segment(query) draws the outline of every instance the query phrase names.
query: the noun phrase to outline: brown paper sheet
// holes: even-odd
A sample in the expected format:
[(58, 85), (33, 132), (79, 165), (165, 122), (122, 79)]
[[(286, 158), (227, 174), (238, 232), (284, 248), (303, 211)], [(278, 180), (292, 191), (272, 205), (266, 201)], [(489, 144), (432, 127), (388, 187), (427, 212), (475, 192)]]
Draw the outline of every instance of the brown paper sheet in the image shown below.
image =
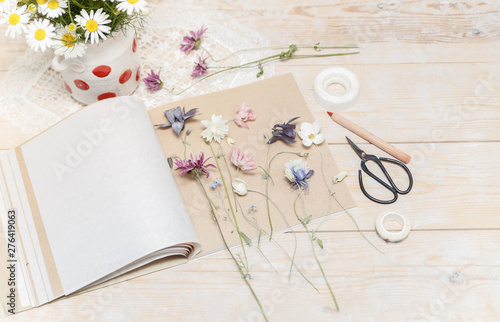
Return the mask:
[[(156, 108), (149, 112), (153, 125), (167, 122), (164, 111), (178, 106), (185, 107), (186, 111), (192, 108), (198, 108), (199, 115), (187, 121), (181, 137), (177, 136), (172, 129), (156, 129), (166, 157), (177, 156), (184, 158), (184, 148), (183, 139), (187, 129), (191, 127), (192, 131), (187, 138), (187, 156), (202, 153), (211, 158), (208, 163), (217, 164), (210, 149), (200, 134), (205, 128), (200, 120), (211, 120), (212, 114), (222, 115), (224, 119), (229, 120), (229, 137), (236, 141), (235, 147), (245, 150), (255, 157), (257, 165), (267, 169), (268, 148), (264, 135), (270, 136), (272, 127), (278, 123), (284, 123), (294, 117), (301, 116), (295, 123), (298, 131), (302, 122), (313, 123), (314, 119), (291, 73), (236, 88), (186, 99)], [(331, 197), (322, 176), (321, 163), (321, 153), (323, 157), (323, 167), (326, 180), (331, 185), (333, 176), (340, 172), (332, 157), (326, 142), (319, 145), (320, 153), (316, 147), (305, 147), (297, 135), (297, 143), (288, 144), (281, 141), (271, 144), (269, 152), (269, 159), (280, 152), (310, 153), (307, 161), (309, 168), (315, 171), (309, 182), (310, 191), (299, 197), (296, 208), (300, 217), (304, 218), (311, 215), (313, 220), (343, 210)], [(179, 171), (175, 171), (175, 178), (202, 245), (202, 252), (206, 254), (222, 248), (223, 244), (214, 221), (209, 211), (208, 203), (198, 182), (188, 175), (181, 177)], [(274, 159), (270, 173), (275, 184), (269, 183), (269, 198), (278, 204), (286, 220), (271, 202), (270, 207), (272, 224), (275, 232), (284, 230), (300, 223), (296, 217), (293, 208), (294, 200), (297, 196), (297, 191), (290, 187), (290, 183), (284, 176), (284, 164), (300, 156), (289, 154), (281, 154)], [(258, 211), (248, 215), (255, 218), (261, 228), (270, 234), (270, 228), (265, 197), (255, 192), (250, 192), (245, 196), (237, 198), (241, 205), (235, 213), (241, 231), (250, 238), (256, 238), (260, 232), (244, 218), (242, 212), (246, 215), (251, 205), (257, 206)], [(217, 212), (229, 244), (239, 243), (239, 238), (232, 219), (232, 213), (228, 203), (223, 201), (226, 195), (224, 187), (213, 189), (209, 187), (212, 181), (221, 179), (220, 171), (210, 168), (210, 178), (202, 177), (203, 183), (213, 201), (220, 207)], [(239, 172), (238, 177), (247, 183), (248, 188), (266, 193), (266, 181), (262, 176), (264, 172), (260, 168), (247, 173)], [(257, 120), (248, 122), (249, 129), (239, 127), (233, 121), (236, 110), (242, 102), (246, 102), (257, 114)], [(355, 204), (344, 183), (334, 185), (333, 190), (345, 208), (353, 208)], [(216, 155), (224, 154), (233, 178), (236, 178), (236, 169), (230, 162), (230, 147), (224, 139), (220, 145), (214, 140), (212, 144)], [(234, 209), (236, 208), (232, 193), (229, 173), (223, 158), (218, 158), (219, 164), (222, 170)]]

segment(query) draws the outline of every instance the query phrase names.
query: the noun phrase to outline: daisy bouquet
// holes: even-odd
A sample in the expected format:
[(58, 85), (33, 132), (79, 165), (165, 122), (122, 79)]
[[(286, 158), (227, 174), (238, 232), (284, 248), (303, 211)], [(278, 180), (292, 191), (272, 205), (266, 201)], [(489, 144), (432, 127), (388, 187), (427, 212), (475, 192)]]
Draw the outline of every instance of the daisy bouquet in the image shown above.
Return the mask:
[(149, 13), (148, 5), (145, 0), (0, 0), (0, 25), (7, 24), (6, 35), (15, 38), (24, 36), (30, 48), (36, 51), (45, 51), (52, 48), (56, 55), (61, 55), (68, 59), (83, 56), (88, 45), (97, 44), (119, 32), (124, 32), (128, 29), (142, 26), (144, 19)]

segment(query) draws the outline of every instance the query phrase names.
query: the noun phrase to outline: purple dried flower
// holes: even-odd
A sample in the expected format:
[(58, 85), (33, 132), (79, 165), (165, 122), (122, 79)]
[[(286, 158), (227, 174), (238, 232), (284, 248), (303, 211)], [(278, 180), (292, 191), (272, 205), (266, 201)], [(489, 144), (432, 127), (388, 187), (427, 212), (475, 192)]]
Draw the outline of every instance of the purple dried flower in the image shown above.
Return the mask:
[(187, 172), (193, 176), (199, 176), (199, 174), (206, 174), (207, 178), (209, 177), (208, 167), (216, 168), (216, 166), (212, 164), (205, 164), (211, 157), (205, 159), (203, 151), (199, 157), (194, 158), (192, 154), (190, 155), (190, 159), (183, 160), (181, 159), (176, 159), (175, 162), (177, 167), (176, 171), (177, 170), (181, 171), (181, 176), (184, 176)]
[(143, 81), (145, 84), (147, 89), (151, 91), (157, 91), (162, 88), (163, 84), (162, 80), (161, 82), (160, 76), (161, 68), (158, 73), (157, 75), (154, 71), (155, 70), (151, 70), (150, 74), (145, 78), (144, 77)]
[(290, 120), (286, 123), (280, 124), (276, 124), (272, 129), (272, 134), (273, 136), (269, 139), (267, 143), (271, 144), (279, 140), (280, 139), (286, 142), (287, 143), (293, 143), (295, 142), (296, 134), (295, 130), (296, 128), (296, 124), (290, 124), (299, 118), (300, 117), (295, 117)]
[(192, 78), (196, 78), (204, 74), (206, 74), (208, 73), (207, 69), (208, 67), (206, 63), (207, 58), (204, 58), (201, 56), (198, 57), (198, 62), (196, 62), (191, 75)]
[(177, 135), (180, 135), (180, 132), (184, 129), (185, 125), (185, 121), (192, 117), (196, 116), (197, 108), (193, 108), (186, 113), (184, 108), (181, 109), (179, 106), (174, 109), (170, 109), (165, 111), (164, 113), (169, 122), (163, 124), (155, 125), (161, 128), (166, 128), (171, 127)]
[(301, 159), (294, 159), (296, 160), (291, 160), (285, 164), (284, 172), (286, 178), (290, 181), (293, 188), (295, 189), (304, 188), (307, 192), (309, 188), (308, 184), (308, 180), (314, 173), (314, 171), (309, 169), (307, 165), (307, 162)]
[(201, 43), (201, 38), (207, 29), (202, 26), (199, 30), (195, 31), (191, 31), (189, 32), (191, 36), (185, 36), (183, 37), (183, 41), (180, 46), (180, 50), (187, 54), (188, 54), (193, 50), (194, 50), (198, 49)]

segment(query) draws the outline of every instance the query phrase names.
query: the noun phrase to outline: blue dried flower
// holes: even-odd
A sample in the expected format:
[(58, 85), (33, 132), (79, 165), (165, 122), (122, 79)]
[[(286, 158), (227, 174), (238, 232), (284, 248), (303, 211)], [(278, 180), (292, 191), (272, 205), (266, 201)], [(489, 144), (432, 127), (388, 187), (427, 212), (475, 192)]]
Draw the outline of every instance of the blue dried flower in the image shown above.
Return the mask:
[(161, 128), (166, 128), (171, 127), (177, 135), (180, 135), (180, 132), (184, 129), (185, 121), (192, 117), (196, 116), (197, 108), (191, 109), (186, 113), (184, 108), (181, 109), (179, 105), (177, 108), (173, 109), (166, 110), (164, 113), (169, 122), (163, 124), (155, 125)]
[(253, 205), (251, 205), (250, 207), (249, 205), (248, 212), (257, 212), (258, 208), (257, 210), (257, 206)]
[(213, 181), (210, 185), (210, 186), (213, 190), (214, 189), (218, 187), (220, 185), (222, 185), (222, 181), (220, 180), (217, 180)]
[(295, 117), (290, 120), (286, 123), (280, 124), (276, 124), (272, 129), (272, 134), (273, 136), (269, 139), (267, 143), (271, 144), (281, 139), (287, 143), (295, 143), (296, 134), (295, 130), (296, 128), (296, 124), (290, 124), (299, 118), (300, 117)]
[(291, 160), (285, 164), (284, 172), (286, 178), (290, 181), (293, 188), (297, 189), (301, 187), (308, 191), (309, 187), (308, 186), (308, 180), (314, 173), (314, 171), (308, 169), (307, 162), (301, 159), (294, 159), (296, 160)]

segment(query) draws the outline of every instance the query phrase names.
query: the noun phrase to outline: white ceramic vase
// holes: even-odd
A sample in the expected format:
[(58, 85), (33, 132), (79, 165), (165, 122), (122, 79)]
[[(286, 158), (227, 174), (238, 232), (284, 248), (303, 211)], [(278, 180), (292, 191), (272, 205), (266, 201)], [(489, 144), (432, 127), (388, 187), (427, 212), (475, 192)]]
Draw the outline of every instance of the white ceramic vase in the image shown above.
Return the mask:
[(65, 59), (61, 56), (54, 57), (52, 64), (54, 70), (61, 72), (65, 88), (75, 99), (84, 104), (90, 104), (97, 101), (118, 96), (130, 95), (137, 88), (140, 77), (140, 57), (138, 53), (138, 47), (135, 35), (129, 37), (123, 33), (118, 32), (114, 38), (110, 38), (98, 44), (88, 45), (85, 53), (83, 57), (72, 59)]

